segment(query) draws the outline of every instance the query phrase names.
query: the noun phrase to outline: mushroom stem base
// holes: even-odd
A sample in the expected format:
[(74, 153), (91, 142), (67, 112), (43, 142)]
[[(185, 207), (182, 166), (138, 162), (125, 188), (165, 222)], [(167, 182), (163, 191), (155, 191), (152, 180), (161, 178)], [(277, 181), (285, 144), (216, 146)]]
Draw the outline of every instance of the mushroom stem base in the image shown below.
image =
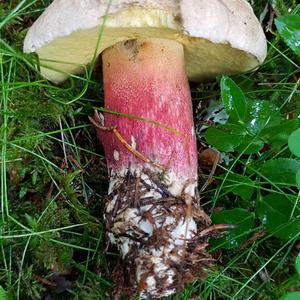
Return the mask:
[[(211, 256), (205, 252), (208, 242), (208, 237), (217, 234), (214, 230), (207, 230), (211, 223), (210, 219), (198, 205), (198, 199), (187, 194), (183, 191), (180, 196), (174, 197), (168, 190), (169, 186), (164, 183), (163, 175), (146, 168), (141, 171), (134, 171), (130, 170), (125, 174), (112, 177), (111, 192), (108, 197), (105, 215), (106, 225), (110, 241), (118, 247), (123, 257), (122, 262), (114, 272), (114, 278), (117, 283), (117, 293), (126, 292), (131, 295), (138, 294), (141, 298), (156, 299), (173, 294), (183, 289), (184, 285), (198, 278), (204, 278), (206, 274), (205, 270), (209, 268), (213, 260)], [(184, 185), (189, 186), (189, 181)], [(116, 295), (114, 299), (120, 299)]]

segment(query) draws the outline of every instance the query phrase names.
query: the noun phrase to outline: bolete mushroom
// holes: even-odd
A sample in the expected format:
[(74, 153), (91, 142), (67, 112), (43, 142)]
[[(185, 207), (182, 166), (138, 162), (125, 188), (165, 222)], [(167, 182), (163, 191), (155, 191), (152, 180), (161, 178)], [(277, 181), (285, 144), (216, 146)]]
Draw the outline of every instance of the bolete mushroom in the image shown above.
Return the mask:
[(24, 52), (38, 52), (42, 75), (53, 82), (60, 83), (71, 74), (82, 72), (96, 54), (102, 54), (105, 109), (104, 119), (97, 114), (93, 120), (104, 148), (110, 177), (110, 182), (105, 212), (105, 218), (110, 242), (118, 246), (124, 261), (124, 274), (127, 283), (142, 297), (157, 298), (169, 295), (183, 288), (184, 284), (203, 276), (212, 259), (205, 251), (210, 230), (210, 218), (200, 209), (197, 188), (197, 151), (188, 78), (192, 81), (205, 81), (223, 73), (232, 74), (256, 68), (264, 59), (266, 54), (266, 41), (263, 31), (250, 6), (245, 0), (100, 0), (54, 0), (27, 33), (24, 45)]

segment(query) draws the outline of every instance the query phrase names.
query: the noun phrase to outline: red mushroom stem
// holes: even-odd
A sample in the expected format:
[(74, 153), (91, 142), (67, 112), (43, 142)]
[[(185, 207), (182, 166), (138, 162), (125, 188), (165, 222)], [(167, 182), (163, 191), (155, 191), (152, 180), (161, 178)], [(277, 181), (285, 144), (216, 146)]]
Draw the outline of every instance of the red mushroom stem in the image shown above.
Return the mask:
[[(162, 166), (167, 170), (177, 174), (181, 187), (187, 181), (195, 182), (197, 178), (197, 152), (195, 138), (190, 91), (185, 68), (183, 48), (181, 44), (173, 41), (156, 39), (154, 43), (153, 40), (138, 41), (134, 40), (121, 42), (103, 52), (103, 66), (105, 101), (105, 108), (112, 111), (128, 115), (128, 117), (109, 114), (105, 114), (105, 126), (115, 126), (129, 144), (150, 160)], [(130, 167), (144, 168), (143, 161), (124, 148), (120, 141), (109, 132), (102, 140), (109, 169), (115, 173), (119, 173)], [(138, 120), (134, 117), (143, 118)]]
[(182, 45), (175, 41), (159, 39), (123, 41), (104, 51), (103, 64), (105, 108), (111, 112), (105, 114), (104, 122), (98, 117), (98, 135), (104, 147), (110, 178), (110, 184), (105, 216), (110, 241), (118, 246), (126, 264), (125, 268), (129, 274), (136, 273), (128, 277), (129, 284), (143, 297), (156, 298), (169, 295), (182, 288), (185, 283), (203, 276), (205, 267), (210, 264), (211, 258), (205, 251), (207, 244), (207, 237), (197, 237), (197, 231), (202, 231), (210, 224), (210, 220), (199, 207), (196, 190), (197, 184), (197, 150), (193, 119), (191, 98), (184, 60), (184, 53)]

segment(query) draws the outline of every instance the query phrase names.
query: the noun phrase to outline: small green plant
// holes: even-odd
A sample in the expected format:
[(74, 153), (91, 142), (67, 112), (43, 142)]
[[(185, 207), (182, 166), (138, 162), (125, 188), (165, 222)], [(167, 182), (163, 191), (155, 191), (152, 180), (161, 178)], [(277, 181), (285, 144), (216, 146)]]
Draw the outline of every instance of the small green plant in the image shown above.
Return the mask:
[[(296, 75), (295, 84), (290, 96), (283, 102), (266, 100), (264, 93), (257, 90), (257, 94), (250, 91), (245, 94), (239, 86), (227, 76), (223, 76), (220, 81), (221, 95), (221, 101), (227, 115), (227, 123), (209, 127), (205, 133), (206, 142), (222, 152), (224, 156), (231, 159), (231, 163), (224, 170), (225, 174), (219, 174), (219, 183), (212, 201), (214, 207), (219, 208), (221, 204), (222, 210), (213, 213), (212, 217), (215, 223), (230, 223), (238, 225), (235, 229), (229, 229), (227, 235), (212, 242), (214, 247), (227, 249), (244, 248), (247, 243), (251, 244), (252, 251), (261, 253), (259, 249), (264, 248), (261, 243), (255, 240), (263, 236), (262, 242), (273, 236), (282, 241), (282, 250), (287, 247), (292, 251), (293, 245), (299, 239), (300, 231), (300, 212), (299, 199), (300, 193), (298, 189), (300, 185), (300, 141), (298, 99), (299, 101), (299, 80)], [(279, 33), (285, 42), (295, 54), (299, 56), (299, 30), (300, 18), (298, 6), (291, 15), (282, 16), (274, 20)], [(231, 299), (242, 299), (245, 288), (254, 280), (255, 274), (247, 280)], [(278, 296), (285, 294), (281, 299), (299, 299), (299, 292), (286, 293), (278, 291)], [(290, 269), (291, 276), (283, 286), (289, 287), (298, 280)], [(265, 262), (257, 274), (273, 263), (271, 259)], [(296, 259), (296, 270), (299, 271), (299, 259)], [(245, 81), (238, 79), (243, 86)], [(296, 65), (296, 74), (300, 68)], [(288, 78), (282, 78), (281, 82), (286, 80)]]

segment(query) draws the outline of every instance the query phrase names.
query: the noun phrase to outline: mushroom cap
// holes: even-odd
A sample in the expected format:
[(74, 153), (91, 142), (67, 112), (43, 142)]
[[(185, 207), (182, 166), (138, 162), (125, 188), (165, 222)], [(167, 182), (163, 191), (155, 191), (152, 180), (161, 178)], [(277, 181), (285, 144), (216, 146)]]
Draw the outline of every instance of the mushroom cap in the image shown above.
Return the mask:
[(54, 0), (28, 31), (24, 43), (24, 52), (38, 52), (41, 66), (41, 72), (44, 77), (56, 83), (62, 82), (72, 74), (82, 73), (95, 55), (99, 54), (105, 49), (121, 41), (142, 38), (163, 38), (175, 40), (184, 45), (187, 73), (190, 80), (195, 81), (204, 81), (215, 77), (220, 74), (233, 74), (256, 68), (266, 57), (266, 39), (260, 24), (255, 16), (251, 7), (246, 0), (113, 0)]

